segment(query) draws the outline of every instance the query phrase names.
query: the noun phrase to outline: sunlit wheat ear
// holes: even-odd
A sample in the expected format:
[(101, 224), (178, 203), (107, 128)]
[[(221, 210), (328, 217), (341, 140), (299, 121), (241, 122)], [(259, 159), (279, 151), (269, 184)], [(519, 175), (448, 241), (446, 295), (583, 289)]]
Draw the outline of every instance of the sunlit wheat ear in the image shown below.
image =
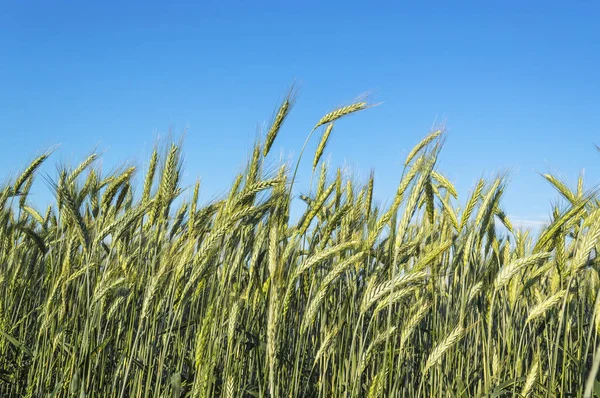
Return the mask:
[(543, 174), (542, 176), (565, 198), (571, 203), (575, 204), (577, 200), (577, 195), (570, 190), (565, 183), (555, 176), (550, 174)]
[(181, 154), (179, 149), (175, 144), (171, 144), (171, 147), (166, 158), (158, 190), (159, 200), (161, 209), (164, 209), (166, 217), (171, 202), (174, 198), (177, 186), (179, 181), (180, 161)]
[(531, 309), (529, 314), (525, 322), (528, 323), (537, 318), (544, 315), (545, 313), (560, 302), (566, 294), (566, 290), (562, 290), (541, 302)]
[(190, 239), (194, 238), (195, 223), (196, 219), (198, 197), (200, 188), (200, 182), (201, 181), (197, 180), (194, 189), (191, 204), (190, 214), (188, 218), (187, 227), (187, 232)]
[(387, 299), (383, 300), (381, 299), (394, 289), (402, 289), (407, 285), (418, 281), (422, 281), (426, 276), (427, 272), (410, 272), (410, 273), (402, 275), (393, 280), (389, 280), (380, 284), (375, 287), (374, 281), (368, 283), (360, 307), (360, 313), (363, 314), (376, 303), (381, 300), (387, 304)]
[(498, 209), (495, 214), (500, 220), (508, 231), (513, 234), (514, 230), (512, 223), (506, 214), (503, 209)]
[(213, 322), (214, 305), (210, 305), (204, 316), (202, 320), (201, 327), (197, 329), (198, 331), (195, 340), (195, 357), (196, 367), (200, 367), (203, 362), (203, 358), (204, 352), (206, 348), (209, 331), (211, 324), (212, 320)]
[(273, 122), (267, 134), (265, 141), (263, 156), (266, 156), (269, 152), (274, 141), (289, 111), (290, 106), (290, 102), (286, 99), (281, 105)]
[(308, 210), (303, 216), (303, 217), (299, 223), (299, 231), (300, 235), (304, 235), (311, 223), (333, 191), (335, 185), (333, 182), (320, 196), (317, 200)]
[(327, 114), (320, 119), (314, 127), (313, 131), (319, 127), (328, 123), (330, 123), (343, 117), (350, 114), (366, 109), (368, 105), (367, 102), (358, 102), (353, 104), (339, 108)]
[(24, 185), (20, 190), (19, 195), (19, 207), (22, 208), (25, 204), (27, 201), (27, 199), (34, 181), (34, 177), (32, 174), (32, 176), (28, 178)]
[(425, 157), (419, 157), (417, 160), (403, 177), (399, 184), (392, 203), (388, 210), (378, 220), (374, 229), (370, 234), (368, 240), (372, 244), (378, 238), (383, 230), (397, 212), (398, 208), (402, 202), (406, 190), (422, 170), (426, 162)]
[(432, 158), (427, 161), (421, 173), (417, 178), (413, 186), (410, 194), (406, 202), (400, 223), (398, 227), (398, 234), (396, 239), (398, 243), (403, 240), (412, 218), (417, 211), (418, 201), (419, 197), (423, 194), (426, 185), (429, 181), (430, 172), (433, 168), (435, 160)]
[(262, 163), (261, 154), (261, 145), (260, 141), (255, 144), (250, 162), (247, 169), (246, 181), (245, 182), (246, 186), (255, 183), (259, 177), (260, 167)]
[(457, 343), (464, 336), (466, 329), (461, 326), (458, 326), (445, 338), (434, 348), (429, 356), (427, 361), (423, 372), (426, 373), (431, 367), (440, 362), (445, 352), (447, 351)]
[(309, 269), (323, 261), (325, 261), (338, 254), (347, 250), (351, 250), (360, 247), (361, 242), (357, 240), (353, 241), (343, 242), (335, 246), (330, 247), (320, 252), (313, 254), (295, 270), (292, 280), (300, 276)]
[(25, 205), (21, 208), (27, 213), (41, 225), (45, 224), (44, 223), (44, 219), (40, 213), (35, 209), (29, 206)]
[(489, 188), (486, 194), (482, 197), (479, 209), (475, 217), (474, 221), (475, 225), (482, 225), (482, 222), (484, 219), (493, 215), (493, 210), (496, 206), (501, 194), (503, 189), (502, 185), (504, 181), (500, 178), (496, 178), (492, 184)]
[(411, 150), (407, 156), (404, 164), (407, 166), (419, 152), (444, 132), (441, 130), (437, 130), (432, 133), (428, 135)]
[(131, 167), (114, 179), (112, 181), (108, 186), (102, 196), (101, 202), (101, 206), (104, 211), (107, 211), (111, 202), (122, 185), (130, 179), (135, 171), (135, 167)]
[(433, 186), (433, 191), (439, 200), (442, 206), (442, 210), (443, 214), (447, 216), (457, 232), (459, 228), (458, 220), (455, 209), (450, 205), (448, 196), (445, 197), (441, 195), (437, 187)]
[(79, 238), (81, 244), (86, 250), (89, 246), (89, 235), (87, 227), (77, 207), (74, 199), (68, 189), (64, 188), (58, 188), (58, 194), (62, 198), (63, 204), (63, 208), (62, 208), (65, 218), (75, 226), (75, 231)]
[(578, 201), (562, 214), (560, 214), (556, 208), (554, 220), (543, 230), (535, 245), (534, 251), (542, 251), (548, 246), (559, 231), (570, 223), (583, 212), (588, 201), (585, 198)]
[(274, 119), (270, 127), (265, 140), (263, 152), (263, 156), (266, 157), (270, 150), (284, 122), (291, 110), (294, 104), (296, 96), (296, 89), (292, 86), (288, 94), (279, 107)]
[(313, 162), (313, 171), (315, 170), (324, 151), (328, 142), (328, 140), (334, 125), (333, 123), (330, 123), (325, 129), (320, 142), (316, 151), (315, 156)]
[(595, 255), (595, 249), (597, 246), (600, 239), (600, 207), (589, 214), (583, 226), (587, 229), (586, 235), (580, 241), (577, 247), (577, 251), (569, 268), (569, 272), (573, 274), (583, 269), (590, 261), (591, 256)]
[(16, 180), (13, 189), (14, 194), (20, 193), (21, 188), (23, 185), (35, 172), (48, 157), (49, 156), (46, 152), (33, 161), (19, 176)]
[(494, 349), (492, 364), (492, 374), (494, 378), (497, 378), (501, 368), (500, 358), (499, 357), (496, 349)]
[(363, 355), (360, 361), (357, 374), (361, 376), (368, 365), (370, 364), (373, 357), (373, 354), (377, 347), (383, 343), (393, 335), (396, 333), (397, 327), (392, 325), (389, 329), (377, 335), (377, 336), (371, 343)]
[(313, 369), (322, 357), (328, 353), (331, 348), (332, 344), (340, 329), (341, 324), (336, 324), (327, 334), (323, 340), (315, 356), (313, 363)]
[(517, 272), (519, 272), (522, 268), (536, 264), (549, 258), (551, 253), (538, 253), (516, 260), (509, 264), (503, 266), (501, 270), (498, 273), (494, 282), (495, 288), (498, 289), (505, 286)]
[(467, 303), (469, 303), (474, 300), (481, 291), (483, 286), (483, 282), (481, 281), (473, 285), (470, 291), (467, 299)]
[(101, 230), (97, 233), (96, 238), (97, 243), (101, 242), (108, 234), (112, 234), (112, 239), (118, 240), (125, 231), (128, 228), (142, 217), (150, 207), (152, 204), (152, 202), (147, 202), (133, 210), (128, 212), (120, 218), (116, 219)]
[(453, 184), (443, 175), (434, 169), (431, 174), (433, 179), (435, 179), (440, 185), (440, 186), (453, 196), (455, 199), (458, 198), (458, 194)]
[(236, 326), (238, 321), (238, 317), (240, 310), (240, 302), (239, 300), (234, 303), (229, 316), (227, 334), (227, 340), (229, 345), (231, 346), (235, 333)]
[(142, 198), (142, 202), (147, 202), (150, 198), (151, 191), (153, 183), (157, 165), (158, 159), (158, 153), (156, 149), (152, 153), (151, 157), (144, 183), (143, 190)]
[(376, 398), (383, 397), (383, 391), (385, 384), (387, 376), (387, 372), (385, 367), (382, 367), (380, 371), (373, 378), (370, 385), (369, 390), (367, 397), (370, 398)]
[(408, 321), (403, 325), (401, 333), (400, 342), (400, 350), (402, 350), (417, 327), (428, 313), (431, 307), (431, 304), (425, 301), (423, 301), (418, 305), (417, 309)]
[(7, 200), (10, 196), (12, 192), (12, 189), (8, 185), (4, 187), (4, 188), (0, 194), (0, 209), (3, 209), (4, 205), (5, 205)]
[(480, 199), (483, 188), (486, 180), (480, 179), (466, 205), (461, 217), (461, 221), (460, 223), (459, 230), (462, 230), (469, 220), (471, 215)]
[(417, 289), (417, 287), (405, 287), (394, 292), (384, 299), (380, 301), (376, 307), (374, 308), (373, 313), (375, 315), (391, 306), (412, 295)]
[(537, 379), (538, 374), (539, 362), (539, 358), (536, 357), (527, 375), (525, 383), (521, 392), (520, 396), (525, 397), (530, 397), (533, 391), (533, 388)]
[(374, 180), (375, 179), (373, 170), (370, 172), (367, 188), (367, 193), (365, 203), (365, 211), (369, 216), (371, 211), (373, 203)]
[(311, 326), (329, 289), (336, 278), (352, 265), (363, 258), (365, 254), (363, 251), (335, 265), (335, 266), (324, 278), (315, 297), (310, 302), (306, 310), (301, 327), (301, 331), (304, 332)]
[(95, 161), (98, 157), (98, 155), (94, 153), (89, 156), (82, 162), (80, 164), (67, 178), (67, 182), (70, 183), (74, 182), (77, 177)]

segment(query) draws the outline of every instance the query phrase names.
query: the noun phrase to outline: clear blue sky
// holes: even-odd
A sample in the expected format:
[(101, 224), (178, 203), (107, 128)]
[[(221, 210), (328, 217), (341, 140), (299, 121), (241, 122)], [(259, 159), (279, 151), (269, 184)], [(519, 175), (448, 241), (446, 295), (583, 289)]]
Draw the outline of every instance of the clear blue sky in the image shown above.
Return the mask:
[[(255, 1), (141, 2), (117, 2), (5, 1), (0, 12), (0, 177), (16, 172), (40, 152), (59, 143), (60, 147), (45, 170), (54, 175), (56, 163), (77, 163), (95, 148), (104, 152), (103, 161), (108, 168), (128, 162), (144, 167), (157, 136), (171, 131), (177, 139), (185, 128), (185, 183), (190, 184), (200, 175), (205, 199), (224, 191), (246, 159), (260, 123), (267, 121), (292, 81), (299, 80), (301, 91), (297, 106), (274, 145), (274, 164), (278, 154), (297, 153), (311, 126), (325, 113), (365, 92), (383, 105), (338, 123), (326, 152), (333, 165), (350, 165), (362, 177), (375, 168), (379, 198), (384, 199), (394, 192), (407, 151), (427, 133), (435, 121), (445, 121), (449, 132), (439, 168), (456, 184), (463, 201), (479, 176), (511, 170), (511, 181), (503, 204), (512, 217), (534, 219), (547, 216), (556, 195), (536, 172), (556, 171), (574, 186), (579, 171), (585, 168), (587, 187), (600, 183), (600, 159), (593, 145), (600, 142), (597, 112), (600, 108), (600, 1), (554, 1), (388, 2)], [(306, 186), (310, 167), (308, 159), (303, 165), (299, 187)]]

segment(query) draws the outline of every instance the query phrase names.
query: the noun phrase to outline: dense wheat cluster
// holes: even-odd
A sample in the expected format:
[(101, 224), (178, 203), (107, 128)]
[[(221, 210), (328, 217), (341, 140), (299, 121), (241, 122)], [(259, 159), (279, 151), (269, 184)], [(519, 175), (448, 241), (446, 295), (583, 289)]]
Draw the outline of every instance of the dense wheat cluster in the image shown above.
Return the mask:
[[(0, 397), (268, 397), (591, 396), (596, 387), (600, 340), (600, 280), (595, 248), (600, 236), (600, 205), (593, 192), (584, 192), (582, 180), (573, 190), (551, 175), (544, 176), (564, 198), (549, 223), (536, 237), (513, 229), (501, 207), (505, 177), (479, 182), (467, 197), (459, 198), (451, 182), (435, 168), (444, 134), (434, 130), (407, 157), (395, 196), (379, 206), (373, 198), (374, 178), (359, 183), (339, 170), (330, 170), (321, 159), (336, 120), (369, 107), (362, 101), (325, 114), (312, 131), (323, 134), (313, 159), (314, 187), (300, 195), (293, 188), (297, 163), (267, 171), (268, 154), (294, 102), (292, 95), (282, 102), (262, 143), (258, 142), (246, 166), (225, 197), (205, 205), (198, 204), (199, 184), (188, 191), (181, 186), (181, 152), (174, 144), (161, 156), (155, 151), (140, 177), (144, 185), (133, 193), (134, 167), (104, 176), (92, 156), (75, 168), (62, 168), (50, 184), (57, 200), (47, 209), (35, 209), (27, 196), (45, 154), (0, 189)], [(289, 216), (292, 200), (304, 203), (299, 217)]]

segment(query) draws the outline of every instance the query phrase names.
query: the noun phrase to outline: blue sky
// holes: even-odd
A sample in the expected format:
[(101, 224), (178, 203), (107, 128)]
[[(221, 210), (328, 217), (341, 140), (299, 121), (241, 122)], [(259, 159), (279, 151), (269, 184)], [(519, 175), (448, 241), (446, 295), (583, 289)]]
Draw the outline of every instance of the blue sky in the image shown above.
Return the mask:
[[(56, 163), (76, 164), (94, 149), (101, 151), (106, 169), (128, 163), (144, 166), (158, 136), (164, 137), (170, 130), (177, 139), (185, 129), (185, 184), (201, 176), (205, 200), (224, 191), (243, 165), (261, 123), (267, 122), (293, 80), (299, 82), (300, 94), (296, 107), (275, 143), (272, 161), (298, 151), (311, 127), (324, 114), (368, 91), (372, 100), (384, 104), (338, 123), (325, 155), (335, 165), (349, 165), (360, 177), (375, 169), (378, 196), (382, 201), (394, 193), (407, 152), (426, 134), (435, 122), (445, 121), (448, 133), (439, 168), (456, 184), (463, 201), (479, 177), (510, 170), (511, 180), (503, 204), (512, 217), (533, 220), (547, 216), (557, 196), (537, 172), (555, 171), (574, 187), (579, 170), (585, 169), (588, 188), (600, 182), (600, 158), (593, 145), (600, 142), (597, 114), (600, 107), (600, 38), (598, 1), (530, 1), (384, 2), (260, 1), (142, 2), (106, 2), (5, 1), (0, 12), (0, 136), (0, 176), (12, 175), (43, 150), (61, 144), (45, 170), (53, 175)], [(311, 153), (301, 167), (299, 188), (308, 185)], [(43, 203), (45, 194), (40, 191), (38, 199)], [(318, 144), (316, 136), (309, 152)]]

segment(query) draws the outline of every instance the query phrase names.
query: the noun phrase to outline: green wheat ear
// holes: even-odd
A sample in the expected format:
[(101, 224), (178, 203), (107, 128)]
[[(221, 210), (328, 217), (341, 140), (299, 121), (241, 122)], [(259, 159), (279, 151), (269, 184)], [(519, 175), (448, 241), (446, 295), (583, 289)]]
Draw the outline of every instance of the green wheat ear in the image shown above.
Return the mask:
[(330, 123), (326, 128), (323, 134), (315, 155), (313, 162), (313, 171), (315, 170), (324, 151), (330, 136), (332, 130), (334, 125), (333, 123)]
[(20, 193), (22, 185), (31, 178), (35, 172), (48, 157), (50, 154), (44, 153), (34, 160), (19, 176), (16, 180), (13, 189), (13, 193)]
[(367, 108), (367, 102), (358, 102), (353, 104), (339, 108), (323, 116), (317, 123), (313, 128), (313, 131), (319, 127), (326, 124), (331, 123), (345, 116), (353, 113), (358, 112)]
[(273, 121), (268, 131), (265, 141), (263, 152), (263, 156), (266, 157), (268, 154), (283, 124), (290, 112), (295, 102), (297, 93), (296, 87), (292, 86), (288, 92), (288, 93), (283, 101), (280, 105), (276, 113)]

